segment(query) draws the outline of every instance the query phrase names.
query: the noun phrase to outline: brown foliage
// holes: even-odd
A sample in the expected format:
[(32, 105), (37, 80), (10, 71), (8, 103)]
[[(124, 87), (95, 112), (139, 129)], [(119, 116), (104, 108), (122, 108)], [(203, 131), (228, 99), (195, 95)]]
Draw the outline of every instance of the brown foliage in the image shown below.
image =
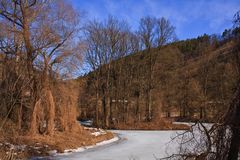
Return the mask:
[[(159, 52), (159, 49), (152, 49), (149, 51), (144, 51), (124, 57), (112, 62), (112, 67), (110, 73), (110, 85), (111, 83), (110, 97), (111, 101), (110, 106), (110, 123), (113, 128), (119, 124), (124, 125), (124, 123), (134, 124), (131, 120), (141, 123), (150, 120), (148, 115), (151, 115), (152, 120), (158, 120), (162, 117), (173, 116), (179, 120), (190, 120), (194, 121), (200, 119), (203, 121), (216, 121), (218, 116), (226, 111), (226, 104), (230, 101), (238, 74), (234, 66), (234, 62), (232, 58), (234, 43), (230, 42), (220, 47), (207, 52), (195, 59), (184, 60), (184, 55), (177, 46), (173, 45), (164, 46)], [(106, 86), (107, 68), (103, 65), (100, 69), (90, 73), (87, 76), (79, 78), (82, 84), (80, 106), (81, 114), (82, 118), (95, 118), (96, 112), (96, 102), (100, 101), (99, 120), (99, 124), (104, 124), (104, 108), (102, 105), (106, 104), (106, 98), (104, 90)], [(149, 78), (150, 54), (157, 58), (152, 71), (151, 90), (151, 108), (149, 111), (149, 100), (150, 96), (147, 94), (149, 90)], [(98, 93), (97, 95), (95, 86), (98, 79)], [(96, 74), (101, 71), (101, 75)]]

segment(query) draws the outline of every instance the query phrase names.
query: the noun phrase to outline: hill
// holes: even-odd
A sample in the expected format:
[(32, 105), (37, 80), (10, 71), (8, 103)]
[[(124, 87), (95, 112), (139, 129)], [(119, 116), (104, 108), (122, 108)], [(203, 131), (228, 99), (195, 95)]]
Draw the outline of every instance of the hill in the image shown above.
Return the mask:
[[(97, 125), (105, 127), (106, 123), (106, 115), (110, 122), (110, 128), (120, 128), (124, 129), (145, 128), (143, 126), (149, 129), (152, 124), (155, 129), (162, 124), (166, 124), (171, 120), (189, 120), (216, 121), (226, 110), (234, 90), (238, 76), (234, 54), (235, 42), (231, 40), (220, 41), (213, 37), (206, 35), (197, 38), (173, 43), (159, 48), (155, 48), (138, 52), (111, 62), (111, 68), (108, 68), (109, 65), (103, 66), (97, 70), (89, 73), (88, 75), (79, 78), (82, 84), (81, 93), (79, 101), (80, 117), (87, 119), (94, 119)], [(147, 125), (143, 124), (145, 121)]]

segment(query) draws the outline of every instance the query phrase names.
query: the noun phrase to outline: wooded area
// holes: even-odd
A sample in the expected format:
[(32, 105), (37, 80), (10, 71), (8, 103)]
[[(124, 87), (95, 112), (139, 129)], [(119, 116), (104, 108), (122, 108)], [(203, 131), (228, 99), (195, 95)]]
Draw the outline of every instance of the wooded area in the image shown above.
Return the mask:
[[(110, 19), (106, 25), (95, 22), (88, 26), (87, 39), (91, 45), (88, 49), (86, 55), (86, 59), (93, 71), (86, 75), (79, 78), (83, 85), (81, 89), (80, 104), (80, 118), (84, 119), (94, 119), (97, 126), (105, 127), (118, 128), (119, 125), (132, 126), (142, 122), (155, 122), (164, 119), (183, 121), (194, 121), (199, 120), (207, 122), (215, 122), (225, 113), (230, 102), (239, 78), (239, 73), (236, 67), (238, 62), (235, 56), (235, 49), (238, 45), (235, 39), (236, 33), (231, 33), (230, 37), (223, 34), (220, 38), (215, 35), (204, 35), (197, 38), (183, 41), (177, 41), (166, 45), (151, 48), (149, 44), (153, 42), (154, 37), (159, 34), (154, 32), (153, 28), (149, 27), (154, 18), (147, 17), (144, 24), (143, 18), (140, 22), (140, 31), (135, 33), (137, 37), (146, 37), (144, 34), (153, 36), (150, 38), (135, 39), (134, 48), (126, 46), (121, 49), (121, 42), (122, 38), (119, 33), (126, 33), (121, 30), (121, 22), (115, 20), (115, 36), (116, 40), (112, 43), (105, 43), (107, 40), (107, 33), (101, 35), (101, 32), (108, 31), (109, 21), (113, 23), (112, 16)], [(174, 28), (167, 21), (167, 26), (163, 29), (163, 33), (167, 30), (171, 30), (171, 34), (167, 35), (166, 39), (174, 35)], [(116, 52), (107, 52), (108, 49)], [(142, 31), (144, 27), (149, 29)], [(114, 44), (109, 46), (105, 44)], [(136, 46), (141, 48), (135, 48)]]
[[(61, 1), (49, 2), (51, 1), (38, 1), (34, 0), (30, 1), (21, 0), (11, 1), (3, 0), (0, 5), (1, 25), (0, 41), (1, 57), (1, 97), (1, 117), (3, 117), (3, 123), (1, 123), (1, 130), (6, 120), (11, 119), (18, 124), (19, 133), (26, 132), (33, 134), (53, 134), (55, 127), (55, 119), (59, 119), (59, 129), (66, 130), (75, 122), (75, 116), (70, 116), (66, 118), (64, 107), (70, 108), (71, 98), (77, 95), (68, 95), (62, 91), (65, 86), (59, 84), (61, 81), (60, 77), (68, 74), (73, 71), (81, 58), (79, 43), (74, 37), (78, 31), (79, 17), (78, 13), (69, 5)], [(70, 110), (71, 114), (76, 114), (76, 111)]]
[[(239, 121), (240, 113), (239, 98), (240, 64), (240, 11), (234, 15), (234, 26), (230, 29), (226, 29), (221, 36), (204, 34), (196, 38), (179, 41), (175, 33), (175, 27), (164, 17), (153, 17), (147, 16), (140, 19), (138, 29), (134, 32), (126, 21), (110, 16), (104, 21), (94, 20), (82, 21), (82, 16), (68, 3), (62, 0), (0, 0), (0, 109), (0, 140), (7, 137), (16, 141), (18, 136), (35, 136), (42, 135), (53, 136), (57, 133), (76, 133), (80, 135), (86, 134), (76, 119), (92, 119), (96, 127), (111, 129), (179, 129), (171, 123), (175, 121), (202, 122), (216, 122), (212, 133), (206, 132), (213, 147), (217, 148), (213, 155), (208, 149), (204, 154), (205, 158), (237, 160), (239, 151), (240, 141)], [(79, 76), (81, 67), (86, 67), (88, 72), (84, 76)], [(185, 152), (184, 155), (179, 154), (180, 157), (186, 157)], [(199, 155), (191, 155), (191, 157), (199, 157)]]

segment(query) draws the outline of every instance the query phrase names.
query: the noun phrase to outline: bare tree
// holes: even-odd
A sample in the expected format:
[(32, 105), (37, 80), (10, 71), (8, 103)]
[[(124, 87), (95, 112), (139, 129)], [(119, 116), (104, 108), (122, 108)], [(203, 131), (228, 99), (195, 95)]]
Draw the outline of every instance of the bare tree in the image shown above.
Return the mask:
[(163, 17), (156, 20), (156, 42), (158, 47), (160, 47), (175, 40), (176, 38), (175, 29), (176, 28), (171, 25), (169, 20), (168, 20)]
[[(110, 16), (104, 23), (99, 22), (95, 21), (90, 22), (86, 27), (86, 46), (87, 44), (86, 53), (86, 59), (92, 70), (94, 70), (97, 72), (94, 72), (95, 76), (96, 104), (96, 124), (99, 125), (99, 111), (101, 104), (103, 107), (105, 112), (104, 115), (104, 119), (105, 127), (110, 127), (111, 101), (111, 93), (113, 84), (112, 79), (112, 74), (114, 67), (112, 64), (113, 61), (126, 55), (130, 53), (136, 47), (132, 48), (130, 46), (130, 40), (131, 35), (129, 33), (129, 29), (125, 22), (118, 21), (118, 20)], [(100, 97), (102, 94), (102, 98)]]
[[(32, 89), (31, 93), (31, 97), (35, 97), (35, 93), (37, 92), (32, 91), (36, 89), (36, 81), (33, 74), (33, 64), (36, 57), (30, 38), (30, 24), (33, 18), (34, 20), (36, 16), (37, 15), (33, 14), (30, 15), (30, 10), (36, 9), (37, 14), (39, 10), (35, 7), (36, 1), (1, 1), (0, 6), (0, 10), (1, 22), (6, 24), (5, 28), (7, 32), (2, 33), (1, 45), (1, 49), (3, 53), (9, 54), (11, 53), (14, 57), (18, 51), (17, 52), (19, 42), (15, 39), (19, 39), (23, 46), (20, 51), (21, 52), (25, 54), (21, 58), (26, 58), (26, 63), (25, 63), (27, 71), (24, 76), (28, 77), (30, 81), (29, 85)], [(35, 102), (35, 98), (32, 98), (31, 103), (30, 105), (33, 106)], [(39, 1), (38, 3), (39, 7), (43, 5), (43, 2)], [(11, 30), (12, 26), (15, 29)], [(16, 56), (18, 60), (20, 57)], [(5, 43), (7, 42), (12, 42), (10, 43)]]
[[(75, 49), (79, 47), (77, 40), (74, 36), (78, 30), (78, 15), (71, 6), (63, 1), (19, 0), (7, 1), (3, 0), (0, 4), (0, 18), (1, 22), (7, 24), (6, 29), (7, 32), (4, 32), (1, 41), (0, 49), (6, 54), (8, 54), (10, 50), (17, 60), (21, 59), (24, 62), (22, 68), (25, 68), (24, 76), (28, 77), (29, 84), (24, 90), (30, 93), (29, 99), (30, 99), (28, 106), (31, 108), (31, 122), (30, 129), (33, 134), (38, 133), (38, 125), (42, 124), (44, 126), (43, 122), (46, 121), (47, 126), (45, 132), (52, 134), (54, 130), (55, 108), (55, 104), (51, 89), (51, 84), (50, 79), (54, 78), (53, 73), (63, 74), (72, 63), (72, 59), (78, 60), (80, 54)], [(46, 110), (45, 115), (37, 115), (41, 110)], [(11, 41), (11, 43), (4, 43), (7, 41)], [(8, 35), (13, 35), (12, 39)]]
[(130, 32), (128, 34), (128, 44), (129, 42), (128, 46), (130, 47), (129, 50), (129, 54), (136, 53), (141, 50), (141, 46), (140, 41), (137, 34)]
[(81, 48), (79, 48), (78, 42), (74, 42), (74, 37), (78, 31), (79, 27), (78, 15), (71, 6), (67, 4), (62, 1), (56, 1), (54, 4), (46, 6), (45, 11), (39, 16), (38, 20), (35, 25), (37, 25), (36, 31), (34, 35), (33, 35), (36, 40), (34, 43), (38, 49), (39, 55), (37, 58), (37, 66), (42, 72), (42, 93), (43, 99), (47, 99), (48, 96), (51, 99), (47, 107), (48, 112), (47, 119), (47, 132), (52, 134), (54, 130), (55, 108), (55, 103), (51, 92), (50, 83), (50, 79), (57, 78), (57, 77), (53, 75), (54, 72), (60, 74), (68, 74), (69, 70), (74, 70), (79, 63), (77, 63), (81, 58)]
[[(174, 39), (175, 35), (175, 31), (174, 33), (175, 28), (171, 25), (169, 21), (164, 18), (157, 19), (153, 17), (147, 17), (143, 18), (140, 20), (140, 24), (139, 29), (137, 33), (140, 38), (141, 42), (147, 50), (149, 52), (151, 48), (158, 46), (160, 47), (170, 42)], [(148, 63), (149, 65), (148, 78), (146, 83), (148, 84), (146, 88), (146, 95), (147, 100), (146, 109), (146, 119), (151, 121), (152, 117), (152, 103), (153, 105), (152, 91), (154, 87), (154, 83), (153, 81), (154, 77), (153, 73), (156, 59), (157, 59), (158, 54), (151, 54), (153, 53), (149, 54)]]
[(154, 42), (155, 34), (154, 34), (156, 23), (156, 19), (149, 16), (146, 16), (148, 17), (141, 18), (139, 26), (139, 28), (138, 32), (137, 32), (140, 38), (141, 42), (144, 46), (146, 49), (150, 49), (150, 48), (154, 47)]
[(96, 126), (99, 126), (99, 111), (101, 106), (100, 87), (100, 77), (102, 73), (100, 68), (104, 63), (102, 58), (103, 42), (102, 37), (103, 35), (102, 26), (103, 25), (98, 22), (95, 21), (91, 22), (85, 27), (86, 43), (85, 59), (87, 64), (90, 66), (91, 70), (95, 71), (94, 73), (95, 81), (94, 85), (96, 97), (96, 105), (95, 103), (96, 109), (96, 116), (95, 114), (96, 122)]

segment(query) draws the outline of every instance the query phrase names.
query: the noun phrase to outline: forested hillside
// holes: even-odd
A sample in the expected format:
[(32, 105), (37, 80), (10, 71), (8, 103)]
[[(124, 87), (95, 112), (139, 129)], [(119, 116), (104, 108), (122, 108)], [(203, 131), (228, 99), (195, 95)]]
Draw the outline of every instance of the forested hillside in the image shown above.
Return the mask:
[[(184, 158), (189, 155), (191, 159), (210, 159), (214, 153), (214, 159), (223, 159), (236, 160), (239, 154), (240, 142), (240, 31), (240, 10), (233, 17), (233, 26), (229, 29), (224, 30), (222, 34), (203, 34), (195, 38), (185, 39), (194, 35), (178, 38), (175, 26), (166, 17), (156, 17), (138, 12), (137, 17), (142, 16), (137, 24), (118, 13), (119, 17), (98, 15), (98, 19), (89, 19), (84, 12), (79, 11), (81, 7), (89, 1), (57, 0), (0, 0), (0, 159), (39, 159), (38, 156), (49, 156), (42, 159), (53, 159), (64, 156), (57, 153), (64, 152), (68, 156), (69, 152), (81, 152), (90, 148), (90, 153), (101, 152), (108, 154), (104, 149), (95, 148), (106, 144), (117, 145), (129, 138), (118, 132), (112, 132), (103, 129), (169, 130), (161, 133), (175, 133), (180, 130), (185, 130), (180, 145), (179, 155)], [(134, 152), (135, 147), (149, 148), (148, 153), (153, 158), (158, 159), (151, 150), (156, 143), (138, 142), (139, 137), (131, 136), (134, 131), (129, 134), (124, 134), (133, 138), (128, 141)], [(181, 148), (185, 139), (188, 143), (193, 139), (201, 139), (196, 147), (191, 145), (193, 152)], [(194, 125), (206, 136), (199, 138), (200, 134), (190, 140), (184, 134), (193, 132)], [(107, 1), (93, 1), (91, 5), (96, 3), (100, 11)], [(128, 149), (123, 142), (120, 148), (115, 150), (121, 152), (121, 148)], [(211, 122), (209, 131), (204, 122)], [(76, 154), (76, 159), (85, 159)], [(181, 120), (187, 123), (173, 123)], [(88, 153), (80, 155), (89, 158)], [(131, 154), (127, 159), (135, 159)], [(90, 17), (94, 16), (98, 12), (93, 12)], [(142, 7), (149, 3), (144, 1)], [(196, 28), (195, 24), (189, 28)], [(195, 122), (193, 127), (190, 122)], [(170, 134), (165, 136), (170, 138)]]
[[(109, 106), (109, 119), (112, 129), (124, 125), (133, 127), (140, 122), (154, 122), (159, 121), (163, 118), (182, 120), (190, 120), (215, 121), (225, 112), (230, 101), (237, 83), (239, 76), (236, 66), (236, 59), (234, 55), (236, 44), (233, 38), (220, 40), (213, 36), (204, 35), (194, 39), (176, 42), (157, 48), (148, 49), (131, 54), (127, 56), (111, 62), (111, 66), (110, 71), (107, 65), (103, 66), (97, 70), (79, 78), (83, 85), (79, 102), (80, 111), (81, 111), (80, 117), (96, 121), (96, 113), (100, 117), (97, 123), (101, 126), (106, 126), (106, 114)], [(106, 83), (109, 83), (110, 93), (106, 95)], [(106, 105), (108, 95), (110, 99), (110, 106)], [(107, 82), (108, 73), (111, 79)], [(95, 109), (98, 104), (99, 108)]]

